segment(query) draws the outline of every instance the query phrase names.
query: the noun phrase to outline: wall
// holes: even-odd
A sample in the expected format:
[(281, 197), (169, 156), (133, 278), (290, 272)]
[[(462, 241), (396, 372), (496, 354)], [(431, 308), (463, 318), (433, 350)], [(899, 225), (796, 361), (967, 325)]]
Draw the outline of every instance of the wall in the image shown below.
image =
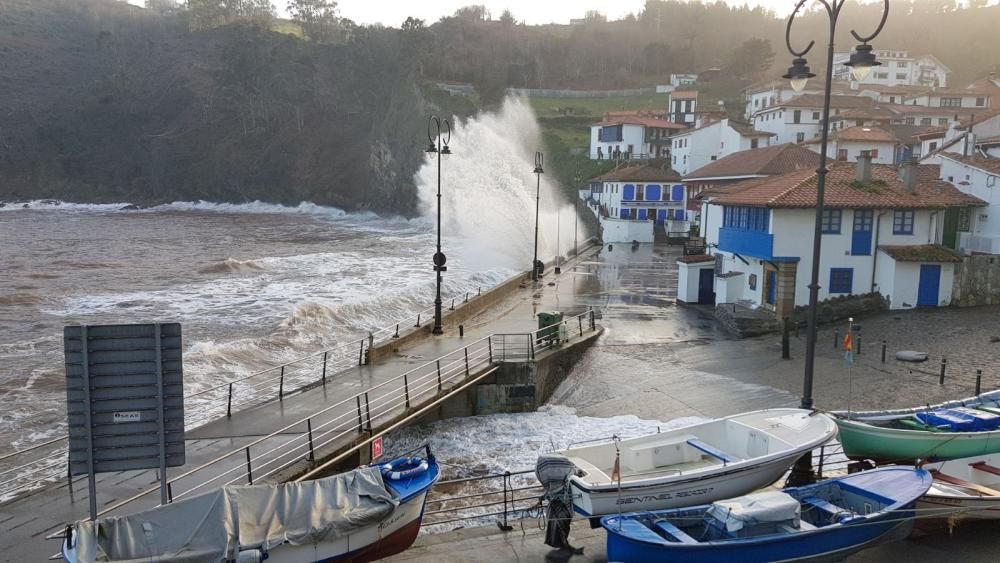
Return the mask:
[[(914, 262), (895, 262), (894, 283), (893, 287), (884, 291), (883, 296), (889, 299), (891, 309), (907, 309), (916, 307), (918, 292), (920, 269), (921, 264)], [(947, 306), (951, 304), (953, 290), (954, 272), (954, 264), (950, 263), (941, 264), (941, 273), (939, 295), (939, 306)], [(887, 258), (883, 253), (880, 258)]]
[(602, 232), (602, 241), (605, 243), (630, 243), (634, 240), (644, 243), (650, 243), (654, 242), (654, 221), (639, 221), (625, 220), (614, 218), (602, 218), (601, 222)]
[(616, 147), (623, 153), (628, 151), (628, 146), (631, 144), (633, 148), (633, 154), (646, 153), (645, 136), (644, 126), (638, 125), (624, 124), (622, 128), (622, 141), (610, 142), (598, 142), (600, 127), (591, 126), (590, 158), (594, 160), (598, 158), (597, 148), (601, 147), (603, 154), (603, 159), (607, 160)]
[[(746, 264), (730, 253), (717, 250), (716, 255), (721, 256), (723, 272), (738, 272), (744, 275), (730, 278), (716, 278), (717, 303), (727, 303), (752, 302), (753, 306), (760, 306), (763, 302), (763, 287), (764, 283), (763, 264), (760, 260), (744, 257), (750, 264)], [(750, 288), (750, 275), (755, 276), (755, 288)]]
[(967, 256), (961, 264), (956, 265), (953, 289), (953, 303), (961, 307), (996, 305), (1000, 305), (1000, 256)]
[(710, 262), (690, 263), (678, 262), (678, 275), (677, 300), (686, 303), (698, 303), (699, 297), (700, 272), (705, 269), (714, 269), (714, 262)]
[[(848, 162), (856, 162), (858, 157), (862, 151), (866, 151), (878, 150), (878, 157), (872, 159), (873, 163), (878, 164), (895, 164), (895, 144), (890, 142), (877, 142), (833, 141), (828, 148), (828, 158), (832, 160), (837, 160), (839, 149), (846, 149), (848, 154)], [(819, 152), (820, 144), (809, 145), (809, 149)]]
[(941, 177), (962, 191), (986, 201), (990, 207), (973, 209), (972, 231), (961, 237), (960, 250), (993, 253), (1000, 253), (1000, 176), (989, 174), (977, 168), (971, 167), (945, 156), (939, 156), (934, 159), (941, 164)]
[[(777, 210), (772, 216), (771, 228), (774, 235), (774, 256), (800, 258), (796, 283), (796, 305), (808, 304), (808, 287), (811, 268), (812, 244), (812, 234), (814, 230), (815, 212), (809, 209)], [(853, 268), (853, 294), (871, 293), (873, 256), (854, 256), (850, 254), (851, 247), (854, 211), (849, 209), (842, 212), (841, 234), (823, 234), (820, 268), (820, 301), (832, 296), (828, 291), (831, 268)], [(879, 218), (881, 211), (876, 210), (872, 238), (873, 250), (875, 245), (875, 227), (879, 228), (878, 245), (915, 245), (939, 242), (943, 219), (939, 212), (933, 222), (931, 210), (915, 210), (914, 235), (893, 235), (892, 223), (893, 215), (890, 210)], [(878, 260), (885, 259), (884, 253)]]

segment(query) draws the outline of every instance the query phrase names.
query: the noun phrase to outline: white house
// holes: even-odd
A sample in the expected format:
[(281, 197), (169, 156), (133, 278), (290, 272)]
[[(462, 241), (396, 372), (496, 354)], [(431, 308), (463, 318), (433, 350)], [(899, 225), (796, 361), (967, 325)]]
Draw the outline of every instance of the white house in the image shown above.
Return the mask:
[(687, 232), (690, 228), (686, 210), (686, 194), (679, 175), (671, 169), (645, 164), (618, 169), (590, 180), (591, 193), (586, 201), (599, 220), (603, 231), (602, 240), (610, 243), (653, 242), (664, 240), (667, 232)]
[[(786, 79), (762, 81), (747, 88), (743, 91), (745, 105), (744, 118), (750, 122), (756, 113), (801, 95), (808, 95), (823, 96), (824, 88), (821, 80), (814, 80), (809, 82), (803, 91), (798, 92), (791, 88), (790, 82)], [(854, 95), (849, 86), (845, 84), (835, 82), (831, 86), (834, 94), (843, 95)]]
[(761, 131), (757, 131), (745, 124), (739, 123), (726, 118), (675, 134), (672, 139), (671, 158), (672, 168), (685, 175), (723, 157), (740, 151), (769, 146), (773, 134)]
[(639, 160), (651, 158), (668, 158), (670, 154), (670, 137), (674, 132), (687, 129), (685, 126), (652, 116), (635, 115), (633, 116), (608, 116), (600, 122), (591, 125), (590, 158), (594, 160)]
[[(891, 132), (879, 127), (869, 127), (855, 126), (832, 132), (828, 143), (827, 158), (844, 162), (855, 161), (864, 153), (868, 153), (874, 163), (879, 164), (896, 164), (896, 149), (901, 143)], [(807, 146), (818, 153), (820, 152), (820, 141), (815, 139), (808, 142)]]
[[(773, 142), (780, 144), (792, 142), (801, 143), (820, 137), (823, 105), (823, 95), (804, 94), (770, 106), (756, 113), (753, 118), (752, 123), (755, 129), (772, 133), (776, 137)], [(831, 99), (831, 123), (842, 111), (863, 109), (874, 109), (875, 102), (870, 98), (861, 96), (833, 95)]]
[(671, 86), (676, 87), (691, 85), (696, 83), (698, 78), (696, 74), (675, 74), (670, 74), (670, 82)]
[[(965, 194), (938, 178), (937, 166), (919, 166), (911, 162), (898, 169), (891, 166), (873, 165), (864, 157), (855, 164), (832, 163), (827, 174), (820, 265), (820, 299), (879, 292), (893, 309), (950, 304), (954, 262), (961, 260), (959, 254), (941, 245), (946, 229), (944, 218), (946, 210), (976, 208), (986, 204), (981, 199)], [(816, 172), (805, 170), (728, 185), (726, 193), (709, 200), (703, 226), (708, 246), (715, 247), (716, 263), (715, 294), (718, 303), (742, 303), (772, 311), (780, 317), (790, 316), (794, 306), (808, 304), (816, 201)]]
[(990, 157), (981, 155), (969, 156), (942, 151), (927, 160), (939, 164), (941, 177), (963, 192), (988, 202), (988, 207), (975, 210), (974, 216), (958, 215), (955, 219), (959, 225), (958, 250), (968, 253), (1000, 254), (1000, 158)]
[[(944, 87), (948, 85), (950, 69), (932, 55), (911, 56), (907, 51), (887, 49), (873, 51), (881, 65), (873, 68), (871, 73), (859, 84), (891, 86), (905, 85), (912, 86), (937, 86)], [(851, 81), (850, 68), (843, 65), (849, 60), (851, 53), (840, 52), (834, 54), (834, 79), (842, 81)]]
[(964, 88), (935, 88), (911, 97), (908, 104), (932, 108), (975, 108), (983, 111), (991, 107), (992, 94)]

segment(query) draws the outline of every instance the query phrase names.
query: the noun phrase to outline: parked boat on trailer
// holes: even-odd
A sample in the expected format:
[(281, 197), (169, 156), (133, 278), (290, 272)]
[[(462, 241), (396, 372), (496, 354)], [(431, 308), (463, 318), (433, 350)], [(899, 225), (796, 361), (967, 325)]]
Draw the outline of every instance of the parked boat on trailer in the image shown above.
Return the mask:
[(924, 465), (933, 476), (934, 482), (930, 489), (918, 502), (918, 508), (930, 515), (956, 523), (964, 519), (1000, 519), (1000, 454), (991, 454)]
[[(829, 417), (807, 410), (786, 408), (754, 411), (632, 439), (609, 441), (593, 445), (563, 450), (540, 458), (538, 470), (541, 483), (550, 483), (549, 496), (562, 494), (558, 489), (564, 482), (575, 513), (590, 518), (626, 511), (660, 509), (694, 505), (743, 494), (773, 483), (802, 455), (824, 444), (836, 436), (836, 426)], [(557, 466), (561, 474), (543, 475), (546, 468)], [(613, 478), (617, 459), (620, 478)], [(560, 457), (565, 459), (565, 463), (557, 463)]]
[(439, 467), (428, 450), (428, 458), (400, 458), (388, 464), (365, 467), (331, 477), (298, 483), (230, 486), (132, 515), (106, 517), (93, 521), (80, 521), (68, 527), (62, 553), (69, 563), (92, 563), (96, 561), (174, 561), (186, 563), (257, 562), (267, 559), (268, 563), (361, 562), (372, 561), (402, 552), (410, 546), (419, 532), (427, 494), (439, 477)]
[(656, 561), (714, 563), (753, 563), (797, 561), (838, 561), (869, 546), (894, 531), (909, 532), (917, 499), (927, 491), (932, 482), (930, 474), (922, 469), (888, 467), (854, 474), (806, 486), (753, 494), (697, 507), (607, 516), (600, 521), (607, 533), (607, 559), (612, 562), (633, 563)]
[(977, 397), (930, 406), (891, 411), (845, 412), (834, 413), (846, 456), (855, 459), (871, 459), (881, 463), (911, 462), (919, 460), (943, 461), (1000, 452), (1000, 390)]

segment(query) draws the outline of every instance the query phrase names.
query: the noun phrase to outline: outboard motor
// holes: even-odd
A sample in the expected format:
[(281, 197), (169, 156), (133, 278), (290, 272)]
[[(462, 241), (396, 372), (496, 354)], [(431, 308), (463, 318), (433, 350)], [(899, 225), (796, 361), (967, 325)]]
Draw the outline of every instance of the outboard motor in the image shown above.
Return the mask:
[(559, 549), (566, 548), (570, 549), (577, 553), (582, 553), (582, 549), (578, 549), (571, 546), (568, 540), (573, 515), (571, 494), (568, 484), (568, 478), (576, 469), (575, 465), (566, 457), (558, 454), (541, 454), (536, 463), (536, 476), (545, 491), (544, 496), (549, 502), (546, 520), (546, 527), (545, 544)]

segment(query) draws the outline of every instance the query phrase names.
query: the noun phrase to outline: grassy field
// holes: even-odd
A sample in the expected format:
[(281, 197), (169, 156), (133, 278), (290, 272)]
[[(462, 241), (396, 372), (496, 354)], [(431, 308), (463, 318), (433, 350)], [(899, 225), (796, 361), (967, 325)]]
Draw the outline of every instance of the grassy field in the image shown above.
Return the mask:
[(627, 109), (666, 110), (669, 94), (653, 94), (644, 96), (618, 96), (587, 98), (571, 98), (529, 97), (530, 104), (539, 118), (558, 117), (568, 113), (560, 113), (560, 109), (572, 111), (568, 115), (600, 118), (606, 112)]

